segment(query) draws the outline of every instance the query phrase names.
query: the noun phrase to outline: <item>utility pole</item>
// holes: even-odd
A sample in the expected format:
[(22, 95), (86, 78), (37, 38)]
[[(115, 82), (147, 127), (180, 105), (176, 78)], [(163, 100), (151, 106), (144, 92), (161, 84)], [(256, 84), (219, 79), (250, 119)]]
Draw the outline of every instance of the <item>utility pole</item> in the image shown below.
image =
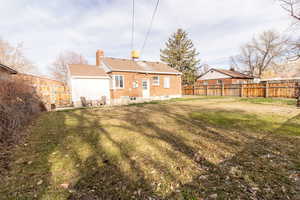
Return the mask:
[(297, 86), (296, 90), (297, 88), (297, 98), (296, 96), (297, 100), (297, 107), (300, 108), (300, 83), (298, 80), (296, 88)]

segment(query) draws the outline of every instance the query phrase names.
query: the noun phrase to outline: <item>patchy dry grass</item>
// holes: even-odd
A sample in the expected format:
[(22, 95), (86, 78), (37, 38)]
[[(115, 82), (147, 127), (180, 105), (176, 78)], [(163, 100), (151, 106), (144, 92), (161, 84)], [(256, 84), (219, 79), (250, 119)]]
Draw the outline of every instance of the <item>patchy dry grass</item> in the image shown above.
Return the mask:
[(15, 160), (11, 167), (10, 176), (5, 178), (4, 184), (0, 185), (0, 199), (39, 199), (43, 200), (88, 199), (239, 199), (299, 199), (300, 147), (300, 111), (291, 106), (262, 105), (238, 101), (234, 98), (204, 98), (200, 97), (191, 99), (178, 99), (166, 102), (152, 103), (110, 108), (92, 109), (84, 109), (47, 113), (40, 117), (31, 128), (31, 135), (24, 146), (20, 146), (14, 153)]
[(278, 98), (240, 98), (239, 100), (243, 102), (246, 102), (258, 104), (268, 104), (291, 105), (296, 105), (296, 101), (297, 101), (296, 99), (292, 99)]

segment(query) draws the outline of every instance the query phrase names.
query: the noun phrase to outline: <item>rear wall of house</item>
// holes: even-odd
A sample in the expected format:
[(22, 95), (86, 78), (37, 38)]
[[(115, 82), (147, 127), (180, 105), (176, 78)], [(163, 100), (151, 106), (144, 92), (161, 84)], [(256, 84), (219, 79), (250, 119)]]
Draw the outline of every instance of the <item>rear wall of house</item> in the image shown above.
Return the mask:
[[(181, 76), (179, 75), (154, 74), (137, 73), (133, 72), (113, 72), (109, 74), (112, 75), (123, 75), (124, 77), (124, 88), (120, 89), (111, 89), (111, 98), (114, 99), (118, 99), (125, 96), (134, 97), (142, 97), (142, 80), (145, 79), (149, 79), (150, 95), (151, 97), (166, 96), (181, 95)], [(164, 78), (169, 76), (170, 80), (170, 88), (164, 88)], [(153, 85), (153, 82), (152, 77), (153, 77), (158, 75), (159, 79), (159, 85)], [(134, 89), (133, 85), (136, 80), (138, 83), (138, 87)]]

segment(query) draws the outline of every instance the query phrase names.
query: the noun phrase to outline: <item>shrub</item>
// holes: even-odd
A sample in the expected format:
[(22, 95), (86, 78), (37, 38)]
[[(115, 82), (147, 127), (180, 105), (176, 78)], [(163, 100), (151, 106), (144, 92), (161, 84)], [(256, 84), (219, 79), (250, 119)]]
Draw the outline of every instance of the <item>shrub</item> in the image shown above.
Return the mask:
[[(19, 143), (24, 136), (24, 132), (21, 131), (21, 127), (25, 126), (27, 124), (39, 113), (44, 110), (45, 110), (43, 105), (35, 91), (34, 87), (27, 84), (20, 80), (9, 81), (7, 80), (0, 80), (0, 168), (3, 167), (3, 159), (7, 160), (7, 156), (10, 149), (15, 145)], [(7, 164), (7, 161), (4, 163)]]

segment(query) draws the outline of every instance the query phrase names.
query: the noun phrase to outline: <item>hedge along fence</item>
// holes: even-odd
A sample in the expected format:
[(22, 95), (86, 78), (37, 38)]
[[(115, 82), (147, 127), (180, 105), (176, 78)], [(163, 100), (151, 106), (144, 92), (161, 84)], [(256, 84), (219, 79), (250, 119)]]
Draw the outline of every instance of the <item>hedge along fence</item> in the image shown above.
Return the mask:
[(297, 98), (299, 94), (300, 88), (300, 81), (280, 81), (276, 82), (268, 82), (258, 83), (236, 84), (229, 84), (207, 85), (196, 85), (198, 84), (185, 86), (184, 85), (182, 93), (185, 95), (191, 95), (214, 96), (228, 96), (251, 97), (267, 97), (278, 98), (276, 97), (285, 98)]
[(71, 104), (71, 99), (70, 90), (68, 86), (62, 82), (54, 80), (47, 78), (36, 76), (24, 74), (18, 74), (13, 76), (13, 80), (19, 80), (23, 81), (27, 84), (35, 88), (36, 93), (44, 104), (48, 111), (54, 108), (65, 107), (70, 106)]

